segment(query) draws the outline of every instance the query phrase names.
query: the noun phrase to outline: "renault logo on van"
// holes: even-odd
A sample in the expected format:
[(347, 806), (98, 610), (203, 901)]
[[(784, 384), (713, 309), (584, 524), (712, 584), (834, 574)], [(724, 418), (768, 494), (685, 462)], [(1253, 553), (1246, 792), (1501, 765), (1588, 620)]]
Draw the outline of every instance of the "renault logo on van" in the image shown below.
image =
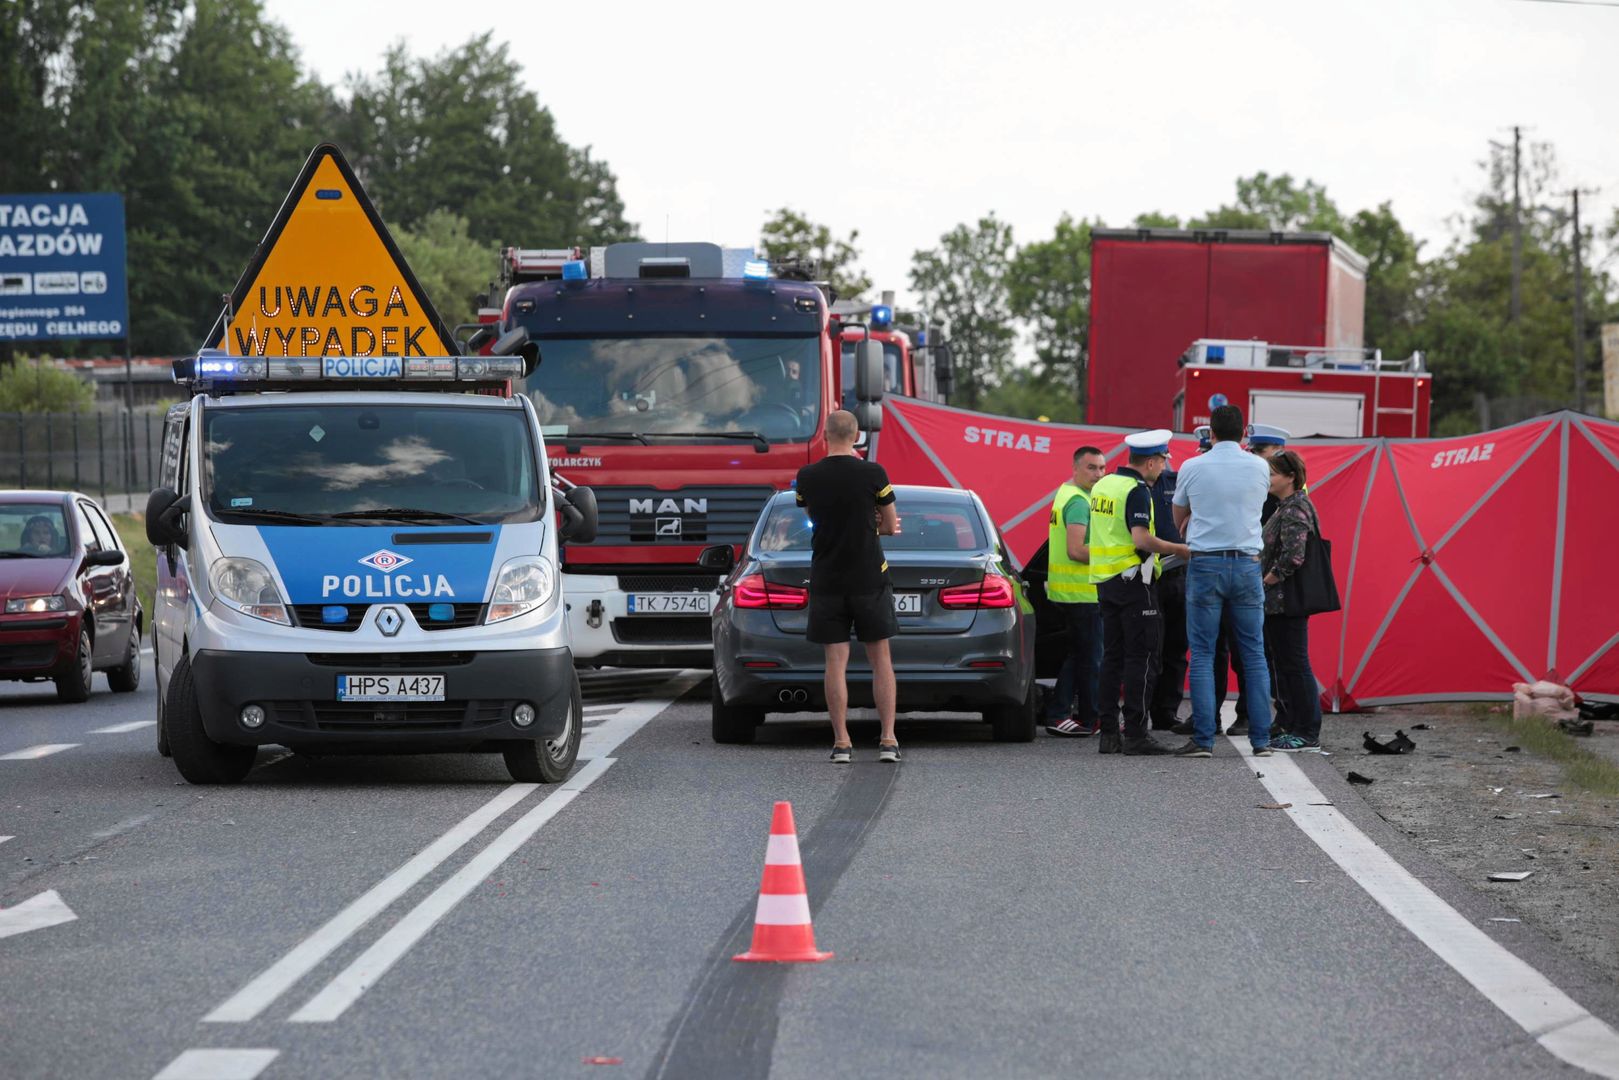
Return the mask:
[(376, 617), (376, 625), (384, 636), (393, 637), (398, 634), (403, 624), (403, 618), (395, 607), (389, 606), (381, 609)]
[(361, 564), (369, 566), (385, 573), (389, 573), (414, 561), (409, 557), (384, 548), (358, 560)]

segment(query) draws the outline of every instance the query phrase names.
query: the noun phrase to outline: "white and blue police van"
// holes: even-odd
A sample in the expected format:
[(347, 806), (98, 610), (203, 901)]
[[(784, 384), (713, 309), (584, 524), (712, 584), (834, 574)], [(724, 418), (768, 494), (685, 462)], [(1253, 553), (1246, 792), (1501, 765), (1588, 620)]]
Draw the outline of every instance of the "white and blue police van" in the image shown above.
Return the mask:
[(233, 783), (247, 776), (260, 746), (274, 744), (304, 753), (501, 752), (514, 779), (552, 783), (567, 777), (581, 744), (582, 702), (566, 631), (558, 557), (559, 541), (591, 539), (596, 528), (593, 494), (550, 475), (541, 430), (531, 401), (506, 389), (534, 368), (524, 356), (261, 358), (207, 352), (175, 362), (175, 376), (195, 394), (165, 417), (160, 487), (150, 495), (145, 522), (159, 559), (153, 633), (157, 674), (159, 748), (191, 783)]

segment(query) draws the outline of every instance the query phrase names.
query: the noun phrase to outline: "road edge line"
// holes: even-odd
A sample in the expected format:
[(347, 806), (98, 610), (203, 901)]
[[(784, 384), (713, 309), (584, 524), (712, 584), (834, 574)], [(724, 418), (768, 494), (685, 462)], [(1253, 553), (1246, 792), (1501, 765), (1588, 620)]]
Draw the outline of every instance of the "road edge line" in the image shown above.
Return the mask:
[[(1610, 1080), (1619, 1080), (1619, 1033), (1576, 1002), (1541, 973), (1484, 932), (1433, 891), (1339, 811), (1329, 800), (1288, 755), (1278, 753), (1263, 761), (1265, 772), (1256, 776), (1277, 802), (1293, 804), (1285, 811), (1299, 829), (1347, 875), (1418, 940), (1549, 1052), (1564, 1062)], [(1245, 738), (1228, 738), (1251, 766), (1255, 760)]]

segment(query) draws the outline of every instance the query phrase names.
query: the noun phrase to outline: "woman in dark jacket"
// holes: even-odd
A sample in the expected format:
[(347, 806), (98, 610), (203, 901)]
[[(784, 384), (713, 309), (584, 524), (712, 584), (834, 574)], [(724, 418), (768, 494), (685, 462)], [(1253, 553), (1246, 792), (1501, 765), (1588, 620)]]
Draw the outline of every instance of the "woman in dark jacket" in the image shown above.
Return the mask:
[(1290, 616), (1283, 613), (1283, 582), (1304, 565), (1307, 537), (1320, 531), (1318, 517), (1306, 491), (1306, 468), (1297, 452), (1283, 450), (1269, 459), (1271, 492), (1281, 501), (1263, 529), (1264, 545), (1261, 560), (1266, 599), (1265, 638), (1274, 665), (1277, 693), (1289, 731), (1272, 739), (1271, 749), (1285, 752), (1320, 751), (1321, 717), (1318, 688), (1310, 663), (1308, 648), (1308, 616)]

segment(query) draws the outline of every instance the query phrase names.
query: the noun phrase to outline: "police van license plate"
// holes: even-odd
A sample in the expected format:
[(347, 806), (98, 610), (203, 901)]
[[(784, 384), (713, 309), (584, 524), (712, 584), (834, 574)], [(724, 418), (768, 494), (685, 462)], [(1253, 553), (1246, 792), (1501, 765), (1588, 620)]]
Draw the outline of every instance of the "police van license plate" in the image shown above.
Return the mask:
[(641, 593), (627, 595), (627, 613), (632, 614), (663, 614), (708, 615), (711, 611), (712, 594), (707, 593)]
[(339, 674), (337, 681), (337, 700), (349, 702), (377, 702), (444, 701), (444, 674), (390, 674)]
[(922, 598), (921, 594), (911, 593), (899, 593), (894, 596), (896, 614), (907, 615), (916, 615), (921, 614), (922, 608), (921, 602)]

